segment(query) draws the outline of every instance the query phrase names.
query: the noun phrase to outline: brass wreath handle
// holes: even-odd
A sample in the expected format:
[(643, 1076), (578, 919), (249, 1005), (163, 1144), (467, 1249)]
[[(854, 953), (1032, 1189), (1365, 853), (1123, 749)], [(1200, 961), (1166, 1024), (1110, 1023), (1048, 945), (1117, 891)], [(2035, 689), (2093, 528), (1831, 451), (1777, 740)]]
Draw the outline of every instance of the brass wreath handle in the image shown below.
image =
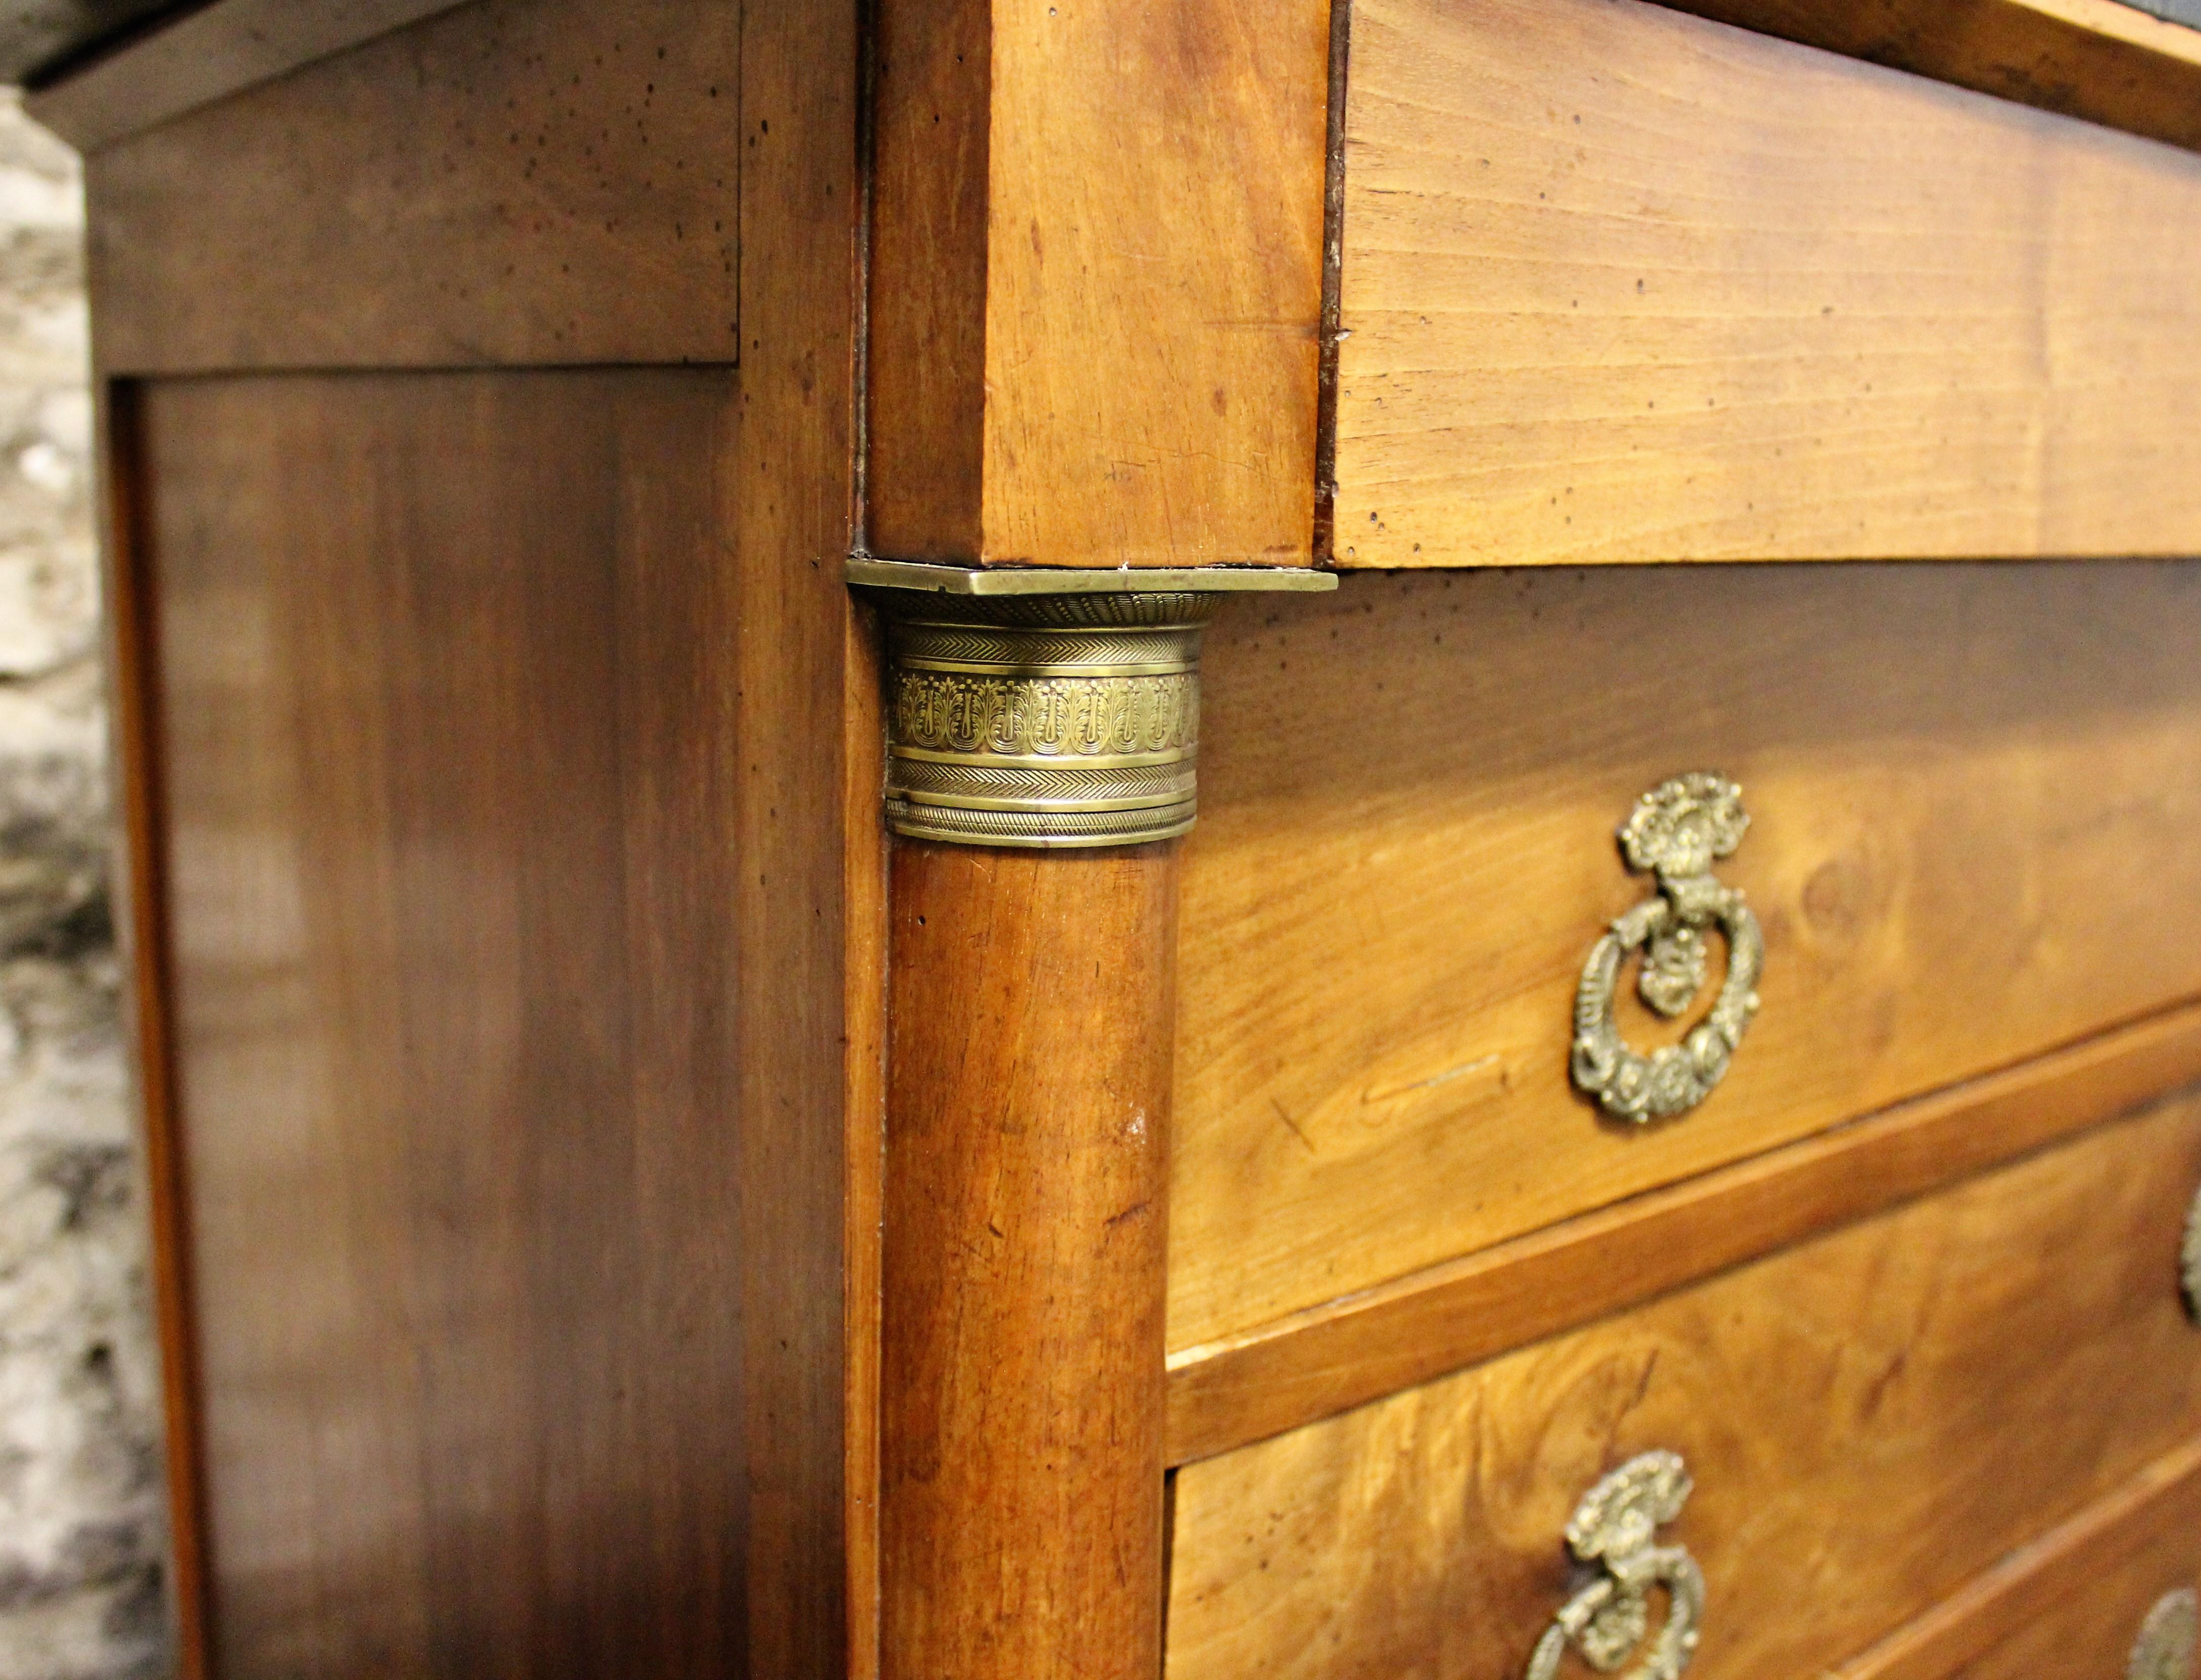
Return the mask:
[[(1658, 892), (1614, 921), (1590, 953), (1577, 990), (1572, 1058), (1573, 1080), (1613, 1118), (1639, 1124), (1679, 1116), (1701, 1102), (1723, 1078), (1759, 1003), (1756, 990), (1764, 964), (1764, 937), (1740, 891), (1724, 885), (1711, 872), (1712, 863), (1734, 853), (1748, 826), (1739, 787), (1714, 773), (1695, 772), (1668, 780), (1640, 798), (1617, 836), (1630, 868), (1655, 873)], [(1670, 1019), (1684, 1012), (1701, 990), (1708, 967), (1707, 932), (1717, 926), (1727, 946), (1727, 975), (1709, 1014), (1682, 1043), (1643, 1055), (1623, 1040), (1612, 1014), (1622, 965), (1632, 953), (1643, 953), (1638, 993), (1650, 1007)]]
[(2201, 1325), (2201, 1189), (2197, 1190), (2187, 1215), (2180, 1250), (2180, 1279), (2182, 1294), (2189, 1316)]
[(1570, 1645), (1599, 1674), (1617, 1671), (1645, 1641), (1650, 1621), (1649, 1593), (1663, 1587), (1669, 1600), (1666, 1619), (1647, 1655), (1628, 1680), (1678, 1680), (1697, 1648), (1705, 1591), (1701, 1571), (1685, 1548), (1653, 1545), (1655, 1529), (1678, 1516), (1693, 1486), (1682, 1459), (1671, 1452), (1654, 1451), (1638, 1456), (1602, 1478), (1580, 1501), (1564, 1531), (1568, 1547), (1578, 1562), (1599, 1572), (1563, 1605), (1535, 1648), (1526, 1680), (1554, 1680)]
[(2127, 1680), (2192, 1680), (2196, 1669), (2197, 1641), (2201, 1639), (2201, 1606), (2192, 1588), (2174, 1589), (2157, 1600), (2145, 1618), (2127, 1662)]

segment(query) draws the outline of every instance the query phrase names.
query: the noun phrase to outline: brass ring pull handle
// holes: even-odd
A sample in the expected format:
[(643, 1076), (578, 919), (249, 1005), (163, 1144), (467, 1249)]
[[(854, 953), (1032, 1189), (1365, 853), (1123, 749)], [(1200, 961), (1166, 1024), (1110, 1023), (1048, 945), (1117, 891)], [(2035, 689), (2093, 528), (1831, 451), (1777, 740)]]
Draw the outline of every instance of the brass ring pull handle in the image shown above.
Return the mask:
[(1554, 1680), (1570, 1645), (1599, 1674), (1617, 1671), (1643, 1642), (1650, 1624), (1649, 1594), (1653, 1588), (1664, 1588), (1669, 1601), (1665, 1622), (1646, 1658), (1628, 1680), (1677, 1680), (1694, 1654), (1705, 1593), (1701, 1571), (1685, 1548), (1653, 1545), (1656, 1527), (1677, 1518), (1693, 1488), (1683, 1460), (1671, 1452), (1654, 1451), (1640, 1455), (1602, 1478), (1580, 1501), (1564, 1531), (1568, 1547), (1578, 1562), (1599, 1572), (1567, 1601), (1538, 1642), (1527, 1671), (1527, 1680)]
[(2201, 1605), (2193, 1589), (2181, 1588), (2165, 1594), (2151, 1609), (2143, 1624), (2128, 1661), (2125, 1680), (2193, 1680), (2196, 1671), (2197, 1634), (2201, 1632)]
[[(1723, 884), (1711, 872), (1713, 862), (1734, 852), (1749, 825), (1738, 786), (1713, 773), (1696, 772), (1670, 779), (1640, 798), (1617, 836), (1630, 868), (1655, 872), (1658, 891), (1614, 921), (1587, 960), (1577, 991), (1572, 1058), (1573, 1080), (1613, 1118), (1637, 1124), (1679, 1116), (1701, 1102), (1723, 1078), (1757, 1008), (1764, 945), (1759, 925), (1740, 891)], [(1643, 953), (1638, 994), (1659, 1015), (1676, 1018), (1689, 1007), (1702, 988), (1708, 967), (1707, 931), (1717, 926), (1727, 945), (1727, 975), (1707, 1017), (1681, 1043), (1644, 1055), (1621, 1037), (1613, 1013), (1621, 967), (1631, 953)]]
[(2198, 1190), (2189, 1211), (2183, 1237), (2180, 1260), (2180, 1278), (2185, 1302), (2189, 1315), (2198, 1323), (2201, 1323), (2201, 1190)]

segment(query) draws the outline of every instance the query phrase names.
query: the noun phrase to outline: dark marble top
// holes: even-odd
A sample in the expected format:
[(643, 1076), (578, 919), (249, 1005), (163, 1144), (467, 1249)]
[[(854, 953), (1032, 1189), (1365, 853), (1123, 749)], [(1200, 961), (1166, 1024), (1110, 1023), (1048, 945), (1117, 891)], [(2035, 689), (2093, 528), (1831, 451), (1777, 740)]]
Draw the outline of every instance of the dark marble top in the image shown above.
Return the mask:
[[(0, 85), (38, 85), (53, 79), (100, 50), (133, 33), (206, 3), (209, 0), (0, 0)], [(2126, 0), (2155, 15), (2201, 29), (2201, 0)]]
[(0, 0), (0, 85), (38, 85), (51, 79), (102, 47), (207, 2), (203, 0)]

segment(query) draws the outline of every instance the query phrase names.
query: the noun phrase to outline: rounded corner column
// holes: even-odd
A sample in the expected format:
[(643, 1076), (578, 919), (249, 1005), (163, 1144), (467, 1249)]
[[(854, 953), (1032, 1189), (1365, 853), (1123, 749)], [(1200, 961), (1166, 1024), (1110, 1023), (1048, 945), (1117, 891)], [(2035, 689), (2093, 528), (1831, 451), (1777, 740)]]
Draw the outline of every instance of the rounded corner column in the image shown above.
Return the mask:
[(855, 557), (848, 581), (877, 591), (887, 640), (885, 822), (893, 833), (880, 1355), (881, 1639), (883, 1680), (1156, 1680), (1163, 1667), (1166, 1219), (1180, 840), (1196, 815), (1200, 634), (1218, 596), (1248, 590), (1326, 591), (1335, 576), (1298, 568), (987, 572)]
[(882, 1360), (883, 1641), (885, 1680), (1155, 1679), (1160, 1671), (1164, 1554), (1164, 1317), (1177, 842), (1092, 850), (1010, 850), (898, 837), (891, 862), (890, 1008)]
[(1197, 746), (1197, 652), (1206, 597), (1179, 591), (1048, 594), (1003, 598), (897, 591), (883, 596), (889, 648), (887, 820), (891, 830), (889, 1049), (882, 1313), (882, 1648), (884, 1680), (1155, 1680), (1162, 1662), (1165, 1218), (1179, 837), (1193, 821)]

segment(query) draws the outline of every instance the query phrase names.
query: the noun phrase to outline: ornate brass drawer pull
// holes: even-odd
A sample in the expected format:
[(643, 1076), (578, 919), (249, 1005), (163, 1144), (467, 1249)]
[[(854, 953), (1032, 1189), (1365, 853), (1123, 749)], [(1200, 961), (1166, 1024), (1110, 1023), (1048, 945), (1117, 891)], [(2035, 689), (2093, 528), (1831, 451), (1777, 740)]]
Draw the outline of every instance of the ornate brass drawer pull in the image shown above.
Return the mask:
[(2181, 1282), (2184, 1298), (2189, 1315), (2201, 1324), (2201, 1190), (2197, 1192), (2187, 1217), (2181, 1248)]
[[(1756, 990), (1764, 960), (1762, 932), (1740, 891), (1723, 884), (1711, 872), (1712, 863), (1734, 853), (1749, 825), (1738, 786), (1713, 773), (1696, 772), (1669, 779), (1640, 798), (1617, 836), (1630, 868), (1655, 872), (1658, 891), (1612, 923), (1585, 962), (1576, 1002), (1571, 1072), (1578, 1088), (1596, 1097), (1607, 1115), (1637, 1124), (1679, 1116), (1701, 1102), (1723, 1076), (1759, 1003)], [(1621, 1037), (1613, 1013), (1621, 967), (1631, 953), (1643, 953), (1638, 993), (1652, 1010), (1671, 1019), (1687, 1009), (1702, 988), (1708, 968), (1707, 931), (1717, 925), (1727, 945), (1727, 976), (1707, 1017), (1678, 1045), (1661, 1047), (1646, 1057)]]
[(1682, 1459), (1671, 1452), (1652, 1451), (1636, 1457), (1601, 1479), (1580, 1501), (1564, 1531), (1569, 1548), (1580, 1563), (1599, 1572), (1563, 1605), (1535, 1649), (1526, 1680), (1554, 1680), (1570, 1644), (1599, 1673), (1620, 1669), (1646, 1638), (1650, 1621), (1649, 1593), (1663, 1586), (1670, 1600), (1665, 1620), (1646, 1658), (1628, 1680), (1676, 1680), (1688, 1665), (1698, 1643), (1705, 1590), (1701, 1571), (1684, 1548), (1653, 1545), (1655, 1529), (1679, 1515), (1693, 1486)]
[(2127, 1664), (2126, 1680), (2194, 1680), (2198, 1624), (2201, 1625), (2201, 1607), (2192, 1589), (2178, 1589), (2168, 1593), (2155, 1603), (2144, 1622)]

